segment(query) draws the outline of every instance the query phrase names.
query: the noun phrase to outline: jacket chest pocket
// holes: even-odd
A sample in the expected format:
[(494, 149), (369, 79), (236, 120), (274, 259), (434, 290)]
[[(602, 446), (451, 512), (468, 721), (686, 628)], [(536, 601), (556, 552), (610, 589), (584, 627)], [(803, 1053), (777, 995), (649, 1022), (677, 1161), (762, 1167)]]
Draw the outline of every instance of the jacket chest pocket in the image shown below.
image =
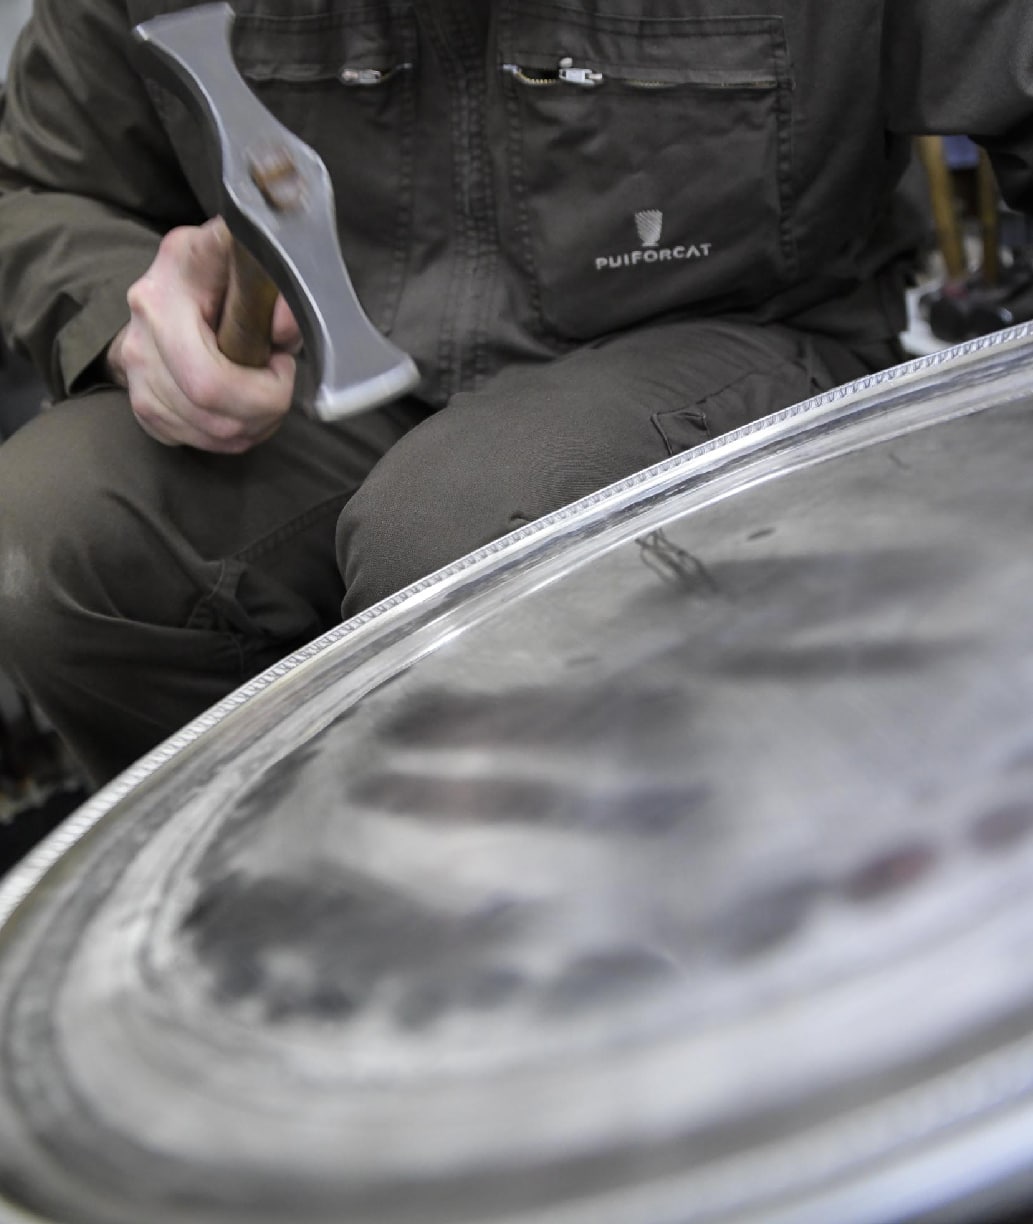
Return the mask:
[(757, 300), (794, 275), (795, 250), (790, 221), (792, 84), (782, 22), (778, 17), (640, 18), (600, 15), (580, 20), (570, 11), (513, 2), (504, 9), (500, 35), (509, 128), (509, 175), (524, 245), (517, 255), (536, 284), (545, 325), (562, 336), (584, 341), (668, 311), (725, 309)]
[[(305, 16), (281, 16), (284, 6), (257, 0), (238, 0), (232, 38), (234, 57), (242, 76), (266, 108), (321, 155), (333, 181), (340, 243), (356, 292), (376, 326), (389, 332), (399, 299), (409, 244), (412, 215), (412, 174), (417, 36), (411, 13), (393, 3), (316, 3)], [(187, 174), (196, 185), (208, 182), (209, 172), (197, 163), (205, 156), (195, 119), (159, 93), (158, 106)], [(165, 10), (184, 5), (165, 2)]]

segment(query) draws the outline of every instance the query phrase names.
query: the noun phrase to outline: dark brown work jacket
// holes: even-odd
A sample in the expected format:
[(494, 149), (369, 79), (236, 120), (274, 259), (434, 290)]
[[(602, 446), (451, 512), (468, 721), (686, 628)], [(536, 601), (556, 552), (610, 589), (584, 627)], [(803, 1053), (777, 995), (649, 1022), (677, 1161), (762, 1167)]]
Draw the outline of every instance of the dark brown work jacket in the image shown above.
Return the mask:
[[(903, 324), (895, 265), (914, 238), (895, 207), (894, 192), (916, 132), (969, 133), (987, 145), (1010, 203), (1033, 211), (1033, 4), (1028, 0), (401, 0), (236, 0), (235, 54), (245, 76), (267, 106), (322, 154), (335, 182), (341, 243), (359, 294), (373, 320), (418, 359), (433, 404), (481, 380), (508, 362), (543, 359), (610, 333), (672, 314), (782, 320), (861, 342), (886, 338)], [(13, 57), (0, 142), (0, 321), (11, 340), (34, 355), (58, 397), (88, 385), (107, 342), (128, 317), (125, 290), (149, 265), (163, 230), (205, 217), (208, 179), (195, 122), (174, 102), (140, 79), (129, 32), (136, 22), (185, 5), (174, 0), (40, 0)], [(488, 23), (472, 6), (489, 5)]]

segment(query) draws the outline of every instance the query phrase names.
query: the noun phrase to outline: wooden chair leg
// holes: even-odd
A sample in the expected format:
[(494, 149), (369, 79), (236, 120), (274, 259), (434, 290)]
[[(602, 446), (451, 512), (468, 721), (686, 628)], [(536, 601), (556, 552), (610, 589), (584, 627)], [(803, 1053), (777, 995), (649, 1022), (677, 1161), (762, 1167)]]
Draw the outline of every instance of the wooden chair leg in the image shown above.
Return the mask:
[(962, 280), (967, 272), (967, 261), (955, 203), (951, 174), (944, 155), (942, 138), (935, 136), (916, 137), (916, 144), (928, 181), (935, 228), (939, 247), (945, 262), (948, 280)]

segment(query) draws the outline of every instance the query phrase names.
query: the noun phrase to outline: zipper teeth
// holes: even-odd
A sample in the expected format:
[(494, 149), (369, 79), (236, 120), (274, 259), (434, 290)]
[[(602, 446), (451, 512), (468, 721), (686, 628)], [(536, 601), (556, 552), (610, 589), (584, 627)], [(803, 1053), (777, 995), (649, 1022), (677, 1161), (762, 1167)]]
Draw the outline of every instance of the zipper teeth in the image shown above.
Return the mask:
[(402, 62), (383, 69), (368, 67), (353, 67), (346, 64), (339, 67), (314, 67), (298, 66), (278, 68), (257, 67), (245, 69), (243, 73), (246, 80), (262, 84), (279, 81), (292, 85), (319, 85), (334, 80), (352, 87), (369, 87), (386, 83), (400, 73), (411, 71), (414, 67), (413, 62)]
[(384, 84), (400, 73), (412, 70), (413, 66), (412, 62), (402, 62), (385, 69), (369, 68), (353, 68), (346, 65), (339, 70), (337, 75), (342, 84), (352, 87), (374, 87)]
[(515, 64), (503, 64), (503, 70), (507, 72), (523, 83), (536, 86), (554, 86), (560, 83), (557, 70), (541, 70), (545, 72), (550, 72), (550, 75), (533, 75), (527, 70)]
[(639, 88), (693, 88), (699, 90), (720, 90), (724, 91), (769, 89), (776, 88), (779, 82), (774, 78), (761, 78), (739, 81), (665, 81), (630, 78), (610, 77), (627, 85)]
[[(774, 89), (779, 83), (774, 77), (731, 81), (656, 80), (624, 77), (612, 74), (603, 74), (603, 80), (592, 84), (604, 84), (607, 80), (635, 88), (655, 90), (682, 88), (723, 91)], [(568, 83), (563, 81), (556, 70), (528, 70), (518, 64), (502, 64), (502, 69), (522, 83), (533, 87), (548, 87)]]

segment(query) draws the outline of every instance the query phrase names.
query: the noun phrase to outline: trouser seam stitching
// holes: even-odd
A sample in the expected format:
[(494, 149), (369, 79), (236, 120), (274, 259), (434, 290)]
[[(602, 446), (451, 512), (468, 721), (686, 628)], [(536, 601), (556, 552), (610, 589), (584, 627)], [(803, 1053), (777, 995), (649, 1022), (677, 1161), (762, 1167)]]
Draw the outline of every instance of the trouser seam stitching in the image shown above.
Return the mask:
[(328, 513), (337, 513), (351, 494), (335, 493), (288, 522), (279, 526), (260, 539), (231, 555), (232, 560), (254, 560), (269, 552)]
[[(228, 563), (224, 560), (219, 563), (219, 575), (212, 587), (196, 602), (184, 627), (185, 629), (200, 628), (207, 632), (216, 632), (231, 648), (235, 657), (238, 676), (243, 677), (245, 673), (246, 663), (243, 644), (239, 636), (230, 629), (220, 624), (215, 601), (228, 576)], [(201, 626), (202, 612), (208, 613), (209, 624)]]

